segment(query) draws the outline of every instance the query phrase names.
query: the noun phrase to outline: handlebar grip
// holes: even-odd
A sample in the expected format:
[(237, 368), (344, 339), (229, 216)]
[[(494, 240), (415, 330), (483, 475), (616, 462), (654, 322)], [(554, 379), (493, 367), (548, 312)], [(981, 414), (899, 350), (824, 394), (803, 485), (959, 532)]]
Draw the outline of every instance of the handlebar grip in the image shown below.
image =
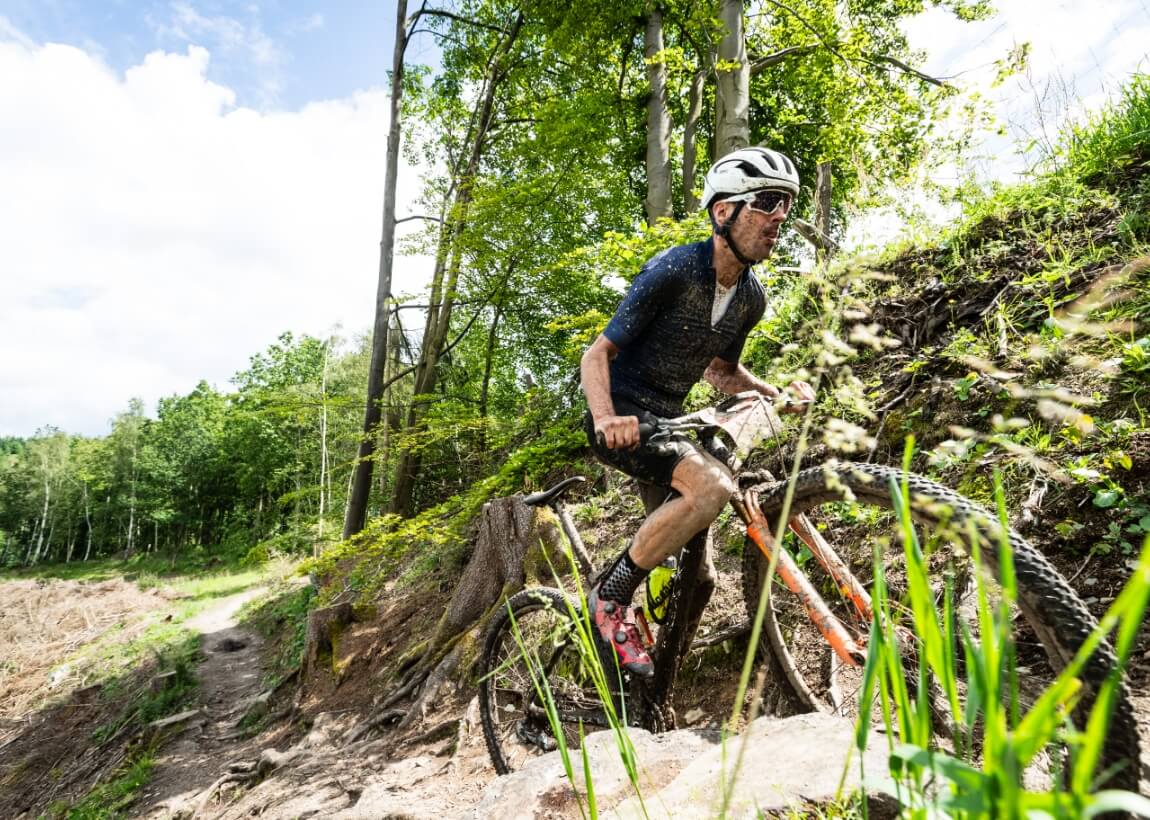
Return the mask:
[[(659, 429), (658, 424), (654, 423), (643, 422), (638, 424), (639, 439), (641, 444), (646, 443)], [(606, 440), (604, 434), (600, 431), (596, 431), (596, 440), (598, 447), (606, 448)]]

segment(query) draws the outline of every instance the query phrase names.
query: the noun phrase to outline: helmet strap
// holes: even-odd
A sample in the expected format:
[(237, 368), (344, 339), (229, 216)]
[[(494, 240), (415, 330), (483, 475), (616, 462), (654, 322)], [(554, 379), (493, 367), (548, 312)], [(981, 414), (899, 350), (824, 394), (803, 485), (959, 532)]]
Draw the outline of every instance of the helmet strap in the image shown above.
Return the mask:
[[(738, 261), (745, 266), (750, 266), (754, 264), (758, 261), (746, 257), (737, 246), (731, 234), (731, 230), (741, 211), (744, 207), (746, 203), (741, 200), (735, 203), (735, 208), (727, 219), (720, 225), (716, 225), (715, 228), (717, 235), (723, 238)], [(713, 215), (712, 222), (714, 223)]]

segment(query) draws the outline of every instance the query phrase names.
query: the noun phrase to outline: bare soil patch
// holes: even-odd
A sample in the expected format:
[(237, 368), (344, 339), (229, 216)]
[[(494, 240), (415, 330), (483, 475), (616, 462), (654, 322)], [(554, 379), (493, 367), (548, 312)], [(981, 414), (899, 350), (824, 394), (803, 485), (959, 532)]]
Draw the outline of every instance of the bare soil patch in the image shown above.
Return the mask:
[(0, 582), (0, 659), (0, 773), (0, 805), (5, 806), (5, 816), (38, 816), (56, 800), (68, 804), (82, 797), (97, 780), (115, 771), (126, 757), (125, 738), (114, 734), (102, 745), (92, 740), (97, 730), (115, 724), (133, 692), (144, 686), (155, 670), (150, 660), (126, 678), (88, 686), (89, 667), (74, 661), (80, 649), (99, 640), (109, 651), (139, 635), (154, 619), (153, 614), (169, 604), (168, 592), (142, 589), (119, 579), (95, 583), (35, 579)]
[(81, 648), (100, 638), (125, 643), (140, 634), (149, 624), (146, 615), (170, 603), (170, 595), (161, 590), (143, 590), (124, 580), (108, 580), (95, 583), (60, 580), (29, 579), (0, 582), (0, 599), (5, 603), (0, 609), (0, 745), (21, 725), (20, 718), (52, 697), (58, 697), (86, 684), (83, 668), (66, 662)]

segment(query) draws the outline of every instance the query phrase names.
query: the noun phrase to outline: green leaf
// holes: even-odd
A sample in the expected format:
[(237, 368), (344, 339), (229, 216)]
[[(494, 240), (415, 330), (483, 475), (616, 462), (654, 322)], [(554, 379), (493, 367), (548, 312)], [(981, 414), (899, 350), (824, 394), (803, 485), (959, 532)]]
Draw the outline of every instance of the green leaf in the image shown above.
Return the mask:
[(1108, 488), (1096, 492), (1093, 499), (1094, 506), (1103, 509), (1111, 508), (1117, 504), (1122, 495), (1122, 491), (1117, 488)]
[(1130, 792), (1114, 790), (1106, 790), (1095, 794), (1091, 803), (1084, 814), (1084, 818), (1090, 818), (1106, 812), (1124, 812), (1132, 816), (1150, 816), (1150, 800), (1139, 795)]

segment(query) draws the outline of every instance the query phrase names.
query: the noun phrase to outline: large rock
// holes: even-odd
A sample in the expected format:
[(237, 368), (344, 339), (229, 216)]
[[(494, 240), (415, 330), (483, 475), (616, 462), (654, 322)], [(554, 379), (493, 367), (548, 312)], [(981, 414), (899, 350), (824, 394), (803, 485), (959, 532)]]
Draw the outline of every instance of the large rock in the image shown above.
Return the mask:
[[(542, 820), (546, 818), (577, 818), (581, 816), (578, 800), (586, 800), (581, 751), (571, 750), (571, 760), (575, 773), (575, 793), (563, 767), (559, 752), (554, 752), (530, 761), (521, 770), (497, 779), (488, 787), (473, 815), (476, 819), (498, 817), (502, 820)], [(719, 738), (717, 733), (681, 730), (657, 736), (640, 729), (629, 729), (628, 733), (639, 764), (639, 788), (643, 795), (656, 793), (694, 760), (713, 749)], [(588, 756), (596, 803), (600, 810), (615, 805), (634, 793), (612, 731), (599, 731), (587, 737), (584, 744)]]
[[(607, 816), (622, 818), (666, 817), (681, 818), (757, 818), (772, 812), (782, 813), (806, 806), (825, 804), (836, 798), (842, 781), (844, 797), (859, 787), (859, 759), (856, 751), (848, 769), (845, 764), (855, 742), (852, 722), (816, 712), (783, 719), (760, 717), (740, 736), (705, 752), (665, 787), (656, 792), (644, 792), (642, 804), (633, 796), (614, 808)], [(868, 785), (885, 782), (892, 791), (883, 735), (878, 736), (863, 758)], [(734, 764), (745, 738), (746, 745), (734, 784), (730, 786)], [(725, 811), (721, 811), (724, 782), (731, 790)], [(882, 801), (872, 808), (890, 808)]]
[[(828, 803), (836, 798), (842, 781), (844, 798), (858, 788), (860, 782), (858, 753), (845, 765), (854, 743), (852, 722), (824, 714), (807, 714), (784, 719), (764, 717), (755, 721), (743, 734), (720, 744), (718, 734), (681, 730), (657, 736), (635, 728), (629, 731), (639, 764), (639, 799), (627, 776), (612, 732), (600, 731), (585, 740), (599, 816), (631, 820), (641, 818), (754, 818)], [(555, 820), (581, 817), (578, 800), (587, 801), (579, 751), (571, 751), (576, 778), (573, 791), (557, 751), (530, 761), (522, 770), (492, 782), (470, 816), (506, 820)], [(890, 786), (885, 739), (878, 734), (863, 758), (869, 787), (882, 782)], [(735, 760), (745, 738), (746, 744), (725, 811), (721, 811), (723, 784), (730, 783)], [(892, 816), (891, 802), (882, 796), (871, 804), (872, 816)]]

